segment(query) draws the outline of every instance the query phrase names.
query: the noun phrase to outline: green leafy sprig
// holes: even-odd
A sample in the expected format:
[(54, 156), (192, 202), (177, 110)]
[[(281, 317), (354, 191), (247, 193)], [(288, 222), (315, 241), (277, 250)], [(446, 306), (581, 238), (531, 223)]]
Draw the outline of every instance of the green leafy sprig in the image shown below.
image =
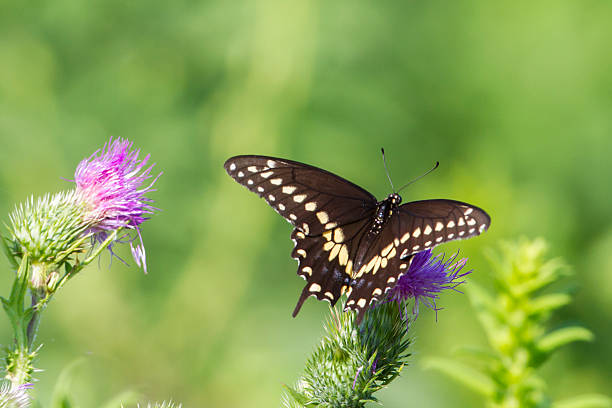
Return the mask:
[(540, 408), (544, 407), (561, 408), (587, 408), (612, 407), (612, 402), (608, 397), (601, 395), (587, 395), (555, 402), (548, 396), (544, 379), (538, 375), (537, 370), (560, 347), (576, 341), (591, 341), (594, 336), (588, 329), (577, 326), (568, 326), (550, 331), (546, 326), (553, 312), (571, 302), (571, 295), (560, 292), (544, 292), (552, 284), (568, 273), (559, 259), (545, 260), (547, 246), (543, 239), (529, 241), (524, 239), (516, 243), (505, 243), (502, 247), (502, 254), (491, 252), (489, 258), (493, 267), (494, 293), (489, 292), (472, 281), (467, 293), (485, 331), (492, 350), (468, 348), (461, 349), (461, 354), (470, 357), (470, 364), (444, 358), (429, 358), (424, 365), (443, 372), (484, 397), (489, 407), (500, 408)]

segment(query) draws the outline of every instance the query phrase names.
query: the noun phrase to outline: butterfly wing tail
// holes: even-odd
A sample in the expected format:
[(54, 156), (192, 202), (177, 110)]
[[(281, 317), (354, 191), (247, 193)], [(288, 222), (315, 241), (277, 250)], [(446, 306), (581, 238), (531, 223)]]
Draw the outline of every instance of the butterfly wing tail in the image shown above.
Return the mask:
[(292, 318), (293, 316), (295, 318), (298, 314), (303, 304), (308, 297), (312, 295), (308, 289), (308, 285), (306, 285), (303, 290), (300, 296), (292, 314)]

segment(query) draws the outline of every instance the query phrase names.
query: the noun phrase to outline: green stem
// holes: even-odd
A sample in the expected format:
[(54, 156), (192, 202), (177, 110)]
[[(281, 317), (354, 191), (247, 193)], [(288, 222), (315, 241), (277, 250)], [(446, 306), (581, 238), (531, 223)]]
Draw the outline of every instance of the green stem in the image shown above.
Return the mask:
[[(39, 314), (32, 307), (25, 309), (25, 301), (28, 291), (28, 285), (31, 266), (26, 255), (24, 256), (16, 276), (10, 295), (8, 299), (2, 298), (2, 302), (4, 309), (7, 314), (14, 332), (14, 342), (12, 346), (8, 348), (5, 360), (6, 379), (10, 380), (14, 388), (30, 381), (34, 370), (32, 362), (37, 353), (32, 350), (33, 337), (36, 332), (40, 318)], [(36, 301), (33, 297), (32, 301)]]
[(39, 305), (41, 298), (36, 294), (31, 294), (32, 301), (31, 303), (33, 311), (32, 316), (28, 324), (26, 333), (27, 343), (28, 350), (31, 350), (33, 346), (38, 330), (40, 323), (42, 311), (44, 310), (45, 305)]

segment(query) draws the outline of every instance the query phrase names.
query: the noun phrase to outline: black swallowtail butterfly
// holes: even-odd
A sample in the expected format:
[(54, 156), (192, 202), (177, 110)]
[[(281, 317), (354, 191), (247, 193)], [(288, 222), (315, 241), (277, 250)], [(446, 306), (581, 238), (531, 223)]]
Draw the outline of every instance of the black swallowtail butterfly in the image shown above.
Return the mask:
[(299, 264), (297, 273), (307, 281), (293, 313), (294, 318), (309, 295), (335, 304), (345, 292), (348, 297), (344, 308), (358, 311), (357, 322), (361, 320), (364, 311), (374, 301), (380, 298), (395, 285), (401, 275), (407, 271), (413, 254), (451, 240), (464, 239), (480, 234), (490, 226), (490, 218), (484, 210), (466, 203), (443, 199), (416, 201), (400, 205), (401, 197), (395, 193), (380, 201), (364, 189), (330, 172), (305, 164), (280, 158), (252, 155), (243, 155), (229, 158), (224, 165), (229, 175), (239, 183), (266, 200), (268, 204), (295, 227), (291, 237), (295, 244), (292, 254)]

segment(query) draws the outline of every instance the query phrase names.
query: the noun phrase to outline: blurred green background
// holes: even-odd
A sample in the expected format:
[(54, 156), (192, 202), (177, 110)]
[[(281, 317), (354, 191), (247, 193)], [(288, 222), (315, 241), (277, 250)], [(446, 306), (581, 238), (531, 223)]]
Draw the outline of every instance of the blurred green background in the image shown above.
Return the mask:
[[(290, 226), (255, 196), (228, 178), (221, 165), (231, 155), (250, 153), (276, 155), (320, 166), (352, 180), (381, 198), (390, 192), (378, 150), (384, 145), (395, 185), (405, 183), (440, 160), (440, 169), (403, 192), (404, 200), (453, 197), (485, 208), (492, 216), (492, 229), (481, 237), (438, 249), (469, 256), (473, 279), (487, 285), (491, 282), (483, 251), (504, 239), (543, 236), (551, 245), (550, 256), (562, 256), (576, 273), (559, 284), (576, 293), (575, 302), (554, 318), (555, 324), (580, 323), (596, 332), (595, 343), (570, 345), (548, 362), (544, 370), (552, 397), (609, 391), (612, 368), (612, 221), (610, 216), (612, 163), (612, 3), (601, 1), (429, 1), (425, 2), (344, 0), (332, 1), (98, 1), (0, 2), (0, 213), (5, 215), (29, 196), (68, 189), (76, 164), (106, 142), (110, 135), (127, 137), (152, 158), (162, 175), (152, 196), (162, 211), (142, 228), (150, 272), (146, 277), (123, 250), (130, 268), (107, 256), (72, 282), (54, 299), (42, 321), (37, 395), (46, 403), (58, 373), (71, 361), (86, 356), (73, 386), (81, 407), (93, 407), (128, 387), (142, 392), (150, 400), (176, 399), (188, 407), (278, 407), (283, 383), (294, 383), (321, 334), (327, 303), (308, 300), (296, 320), (290, 315), (303, 285), (290, 254)], [(423, 311), (413, 332), (416, 339), (412, 364), (380, 397), (386, 407), (482, 407), (479, 399), (439, 373), (422, 370), (418, 360), (427, 355), (449, 355), (454, 346), (486, 342), (465, 296), (451, 292), (443, 296), (437, 323), (432, 311)], [(6, 297), (12, 276), (4, 260), (0, 290)], [(0, 340), (9, 343), (8, 319), (1, 317)]]

